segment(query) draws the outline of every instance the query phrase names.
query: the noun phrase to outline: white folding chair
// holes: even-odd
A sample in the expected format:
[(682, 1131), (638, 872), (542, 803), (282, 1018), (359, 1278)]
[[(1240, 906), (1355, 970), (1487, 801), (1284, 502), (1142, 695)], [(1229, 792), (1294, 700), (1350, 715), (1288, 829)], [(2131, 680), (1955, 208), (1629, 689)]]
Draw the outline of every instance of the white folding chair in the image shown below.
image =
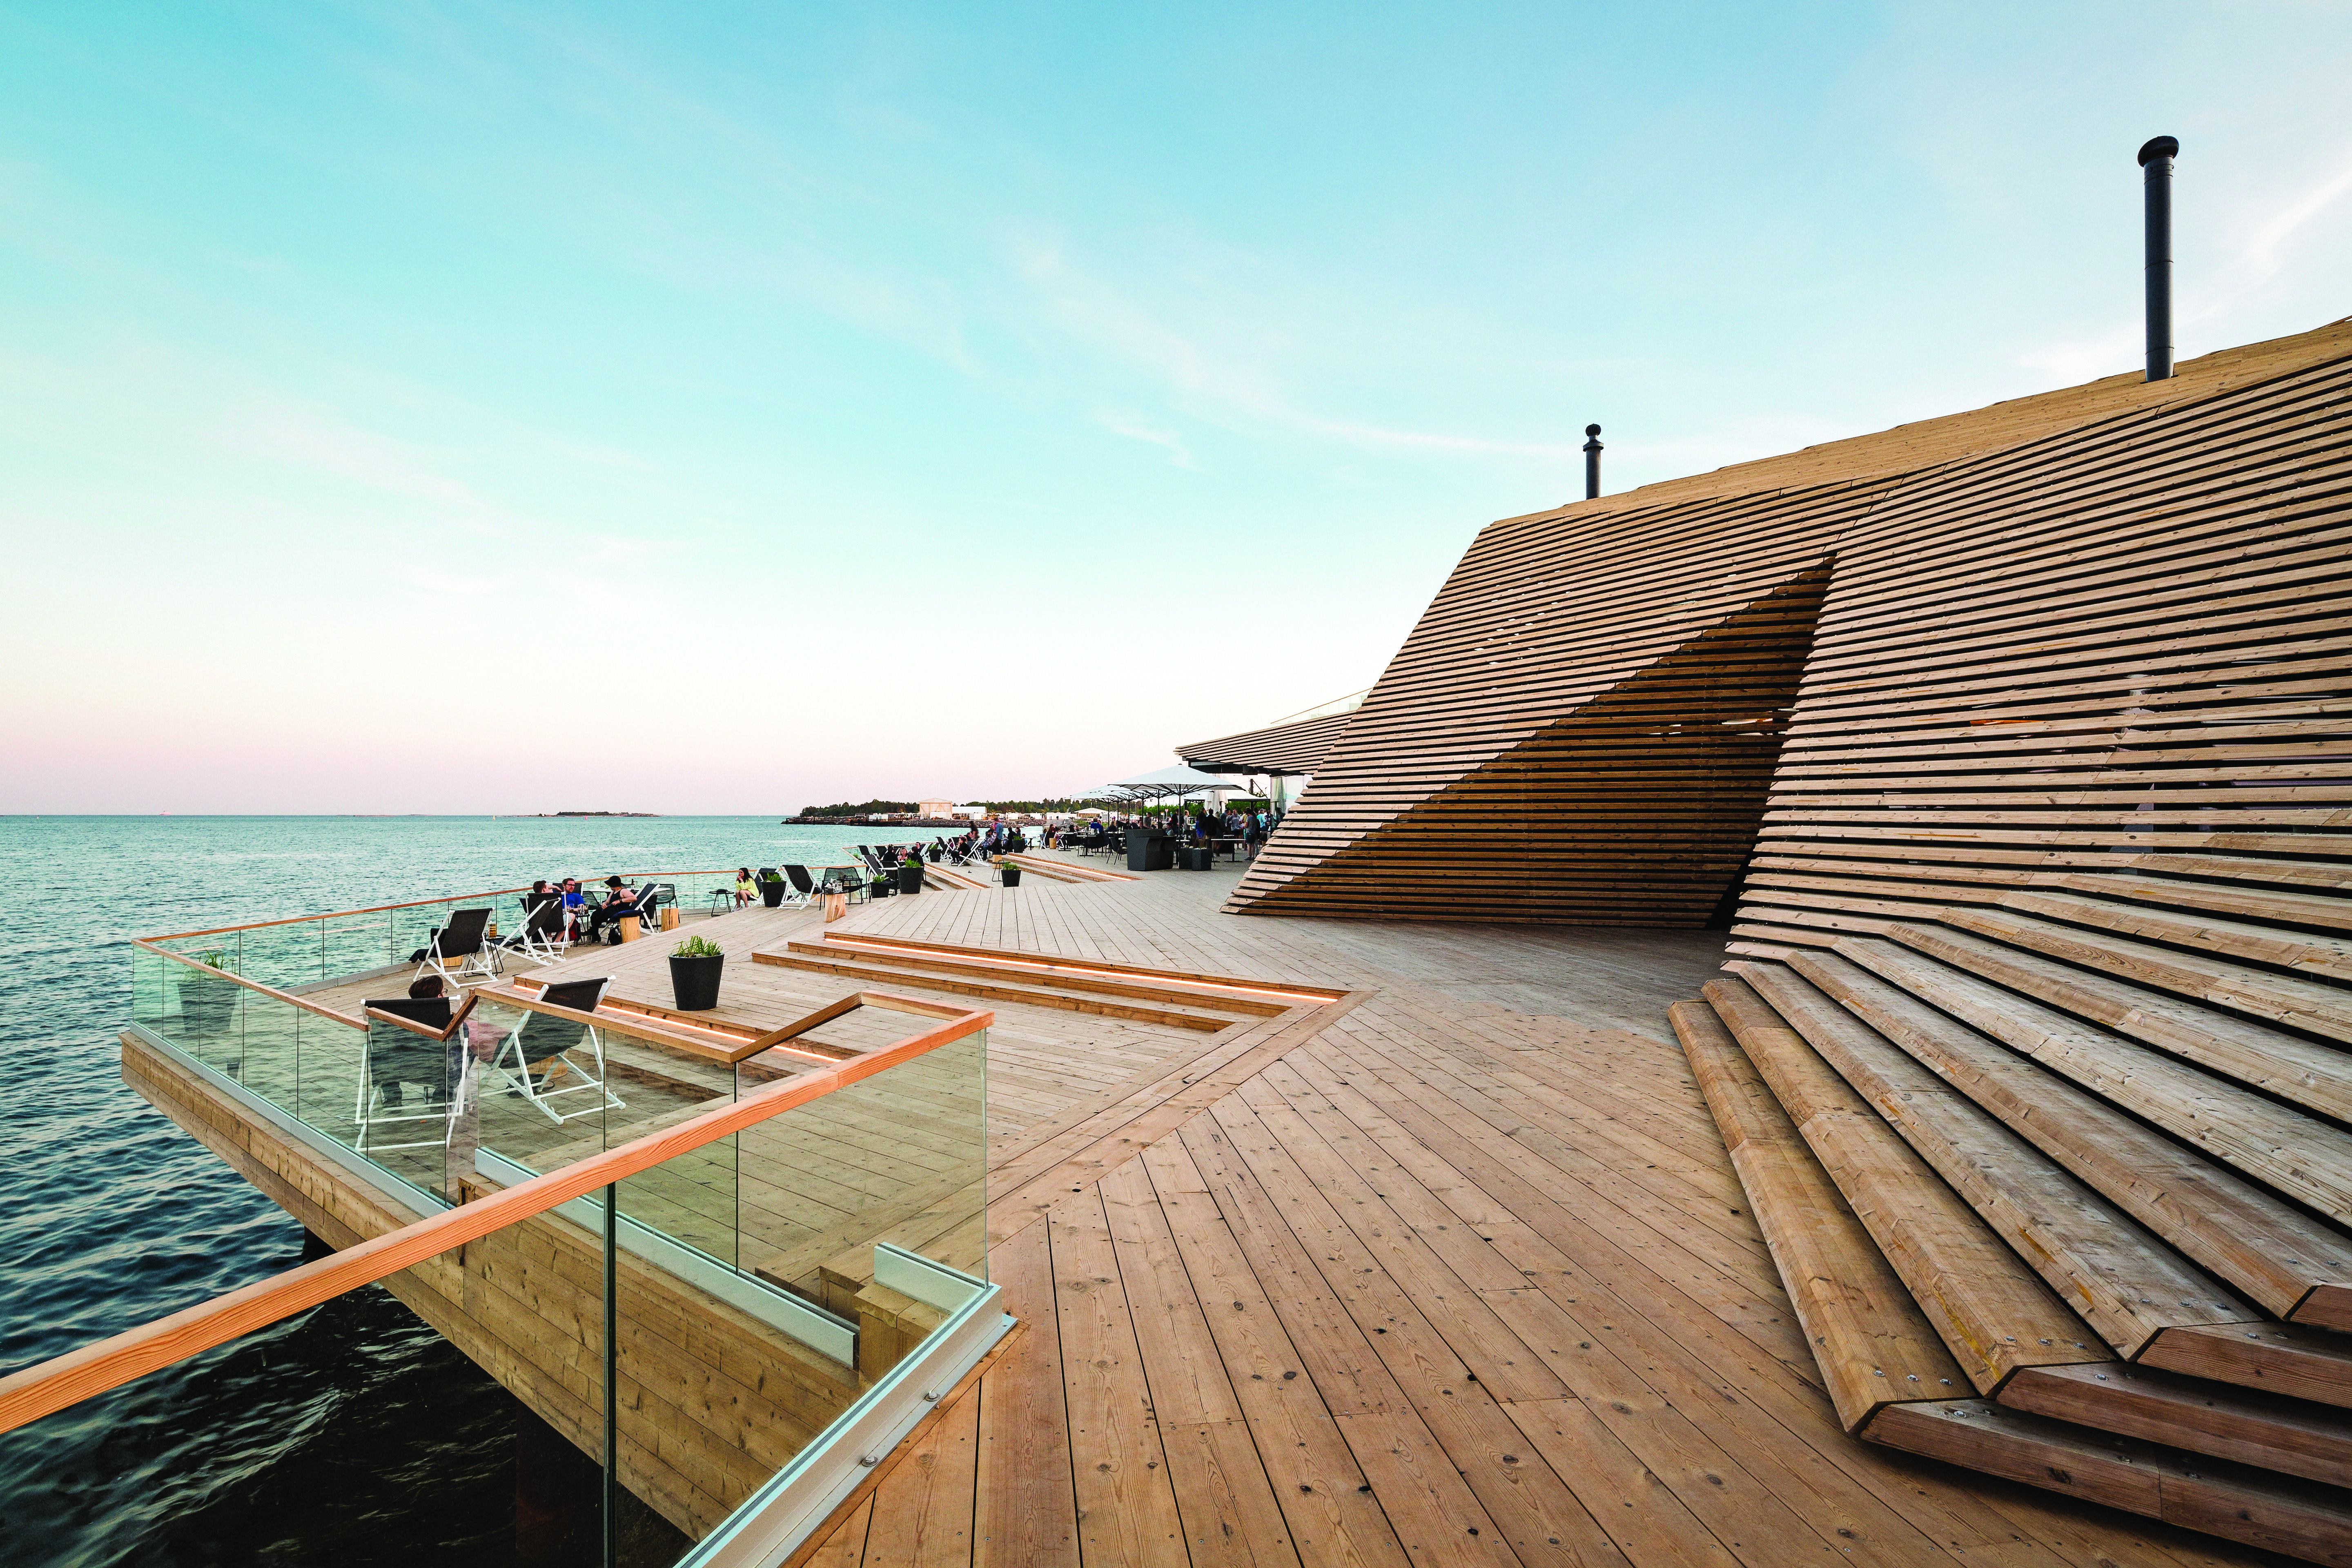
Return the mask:
[[(488, 1092), (519, 1096), (555, 1124), (625, 1105), (607, 1089), (605, 1061), (599, 1033), (592, 1023), (526, 1010), (522, 1020), (499, 1045), (490, 1061)], [(577, 1013), (593, 1014), (612, 980), (610, 976), (555, 983), (541, 989), (535, 1000)]]
[(425, 950), (425, 955), (414, 978), (437, 974), (452, 992), (461, 989), (466, 978), (488, 979), (503, 973), (499, 950), (487, 934), (492, 909), (479, 908), (454, 910), (444, 925), (433, 931)]
[(525, 915), (522, 930), (506, 950), (527, 962), (541, 963), (551, 963), (562, 957), (568, 945), (565, 913), (561, 892), (522, 894), (520, 900)]

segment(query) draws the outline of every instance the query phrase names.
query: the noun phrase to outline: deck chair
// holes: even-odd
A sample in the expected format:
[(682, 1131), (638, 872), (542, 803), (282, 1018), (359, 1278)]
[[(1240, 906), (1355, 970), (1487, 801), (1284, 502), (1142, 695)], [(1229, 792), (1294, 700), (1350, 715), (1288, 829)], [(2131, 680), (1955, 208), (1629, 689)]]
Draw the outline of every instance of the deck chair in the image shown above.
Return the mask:
[(488, 979), (503, 973), (499, 949), (485, 935), (493, 911), (490, 908), (459, 909), (450, 912), (446, 924), (433, 932), (414, 978), (422, 978), (428, 973), (438, 975), (452, 991), (460, 989), (466, 976)]
[(786, 901), (797, 905), (803, 905), (812, 901), (819, 891), (814, 880), (804, 865), (787, 865), (781, 868), (790, 886), (790, 889), (785, 896)]
[[(521, 1023), (500, 1042), (488, 1067), (489, 1092), (520, 1097), (555, 1124), (608, 1110), (624, 1109), (624, 1102), (608, 1091), (601, 1037), (593, 1026), (583, 1021), (525, 1011)], [(609, 976), (552, 983), (541, 991), (536, 1000), (582, 1013), (593, 1013), (613, 979)]]
[[(354, 1109), (358, 1151), (369, 1154), (408, 1149), (446, 1146), (470, 1085), (464, 1053), (452, 1048), (478, 999), (470, 993), (454, 1006), (448, 997), (371, 999), (362, 1005), (367, 1026)], [(391, 1126), (425, 1133), (437, 1128), (417, 1124), (438, 1124), (436, 1135), (388, 1142), (380, 1141), (378, 1130)]]
[(566, 935), (567, 921), (561, 892), (551, 891), (540, 894), (523, 894), (519, 900), (524, 910), (524, 923), (520, 933), (502, 944), (508, 951), (530, 963), (551, 963), (560, 958), (568, 943)]

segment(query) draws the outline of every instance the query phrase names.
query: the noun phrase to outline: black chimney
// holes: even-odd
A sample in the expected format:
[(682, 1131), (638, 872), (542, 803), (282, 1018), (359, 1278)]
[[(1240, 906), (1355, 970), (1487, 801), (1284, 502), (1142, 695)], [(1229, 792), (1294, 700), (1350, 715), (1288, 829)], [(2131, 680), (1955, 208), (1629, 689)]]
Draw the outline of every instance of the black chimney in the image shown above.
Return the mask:
[(1594, 499), (1600, 496), (1600, 465), (1602, 445), (1598, 438), (1601, 428), (1597, 423), (1586, 426), (1587, 441), (1582, 448), (1585, 455), (1586, 474), (1585, 499)]
[(2144, 171), (2147, 381), (2170, 378), (2173, 373), (2171, 304), (2171, 189), (2174, 160), (2179, 146), (2174, 136), (2159, 136), (2146, 142), (2137, 156)]

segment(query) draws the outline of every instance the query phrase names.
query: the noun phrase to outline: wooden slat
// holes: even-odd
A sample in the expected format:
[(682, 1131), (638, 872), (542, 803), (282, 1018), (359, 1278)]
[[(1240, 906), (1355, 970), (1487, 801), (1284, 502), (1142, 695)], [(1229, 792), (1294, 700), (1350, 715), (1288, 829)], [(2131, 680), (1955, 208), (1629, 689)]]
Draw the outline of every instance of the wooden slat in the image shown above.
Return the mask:
[(1948, 926), (1896, 924), (1886, 932), (1891, 940), (2145, 1042), (2337, 1121), (2352, 1121), (2352, 1053), (2308, 1041), (2291, 1034), (2031, 954)]
[[(2352, 1133), (1945, 965), (1917, 952), (1878, 939), (1848, 939), (1833, 950), (1914, 995), (2274, 1191), (2341, 1224), (2352, 1220)], [(2346, 1252), (2341, 1264), (2352, 1270), (2352, 1252)]]
[(2299, 1401), (2273, 1397), (2149, 1369), (2082, 1366), (2030, 1369), (2013, 1378), (1999, 1397), (2003, 1405), (2112, 1433), (2162, 1443), (2335, 1487), (2352, 1487), (2352, 1423)]
[(1971, 1401), (1890, 1406), (1863, 1435), (1873, 1441), (2200, 1531), (2321, 1564), (2352, 1565), (2352, 1511), (2332, 1489), (2275, 1480), (2262, 1472), (2098, 1436), (2076, 1426)]

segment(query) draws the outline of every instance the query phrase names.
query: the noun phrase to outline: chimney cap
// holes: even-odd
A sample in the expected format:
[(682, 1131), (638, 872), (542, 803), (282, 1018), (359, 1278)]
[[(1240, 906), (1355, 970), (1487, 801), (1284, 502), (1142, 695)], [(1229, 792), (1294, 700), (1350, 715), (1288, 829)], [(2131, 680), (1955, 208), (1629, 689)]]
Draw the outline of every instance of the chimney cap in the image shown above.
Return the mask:
[(2137, 163), (2143, 168), (2158, 158), (2173, 158), (2179, 153), (2179, 144), (2177, 139), (2168, 135), (2161, 135), (2149, 140), (2138, 150)]
[(1601, 426), (1597, 424), (1589, 424), (1585, 428), (1585, 434), (1590, 437), (1598, 437), (1601, 433)]

